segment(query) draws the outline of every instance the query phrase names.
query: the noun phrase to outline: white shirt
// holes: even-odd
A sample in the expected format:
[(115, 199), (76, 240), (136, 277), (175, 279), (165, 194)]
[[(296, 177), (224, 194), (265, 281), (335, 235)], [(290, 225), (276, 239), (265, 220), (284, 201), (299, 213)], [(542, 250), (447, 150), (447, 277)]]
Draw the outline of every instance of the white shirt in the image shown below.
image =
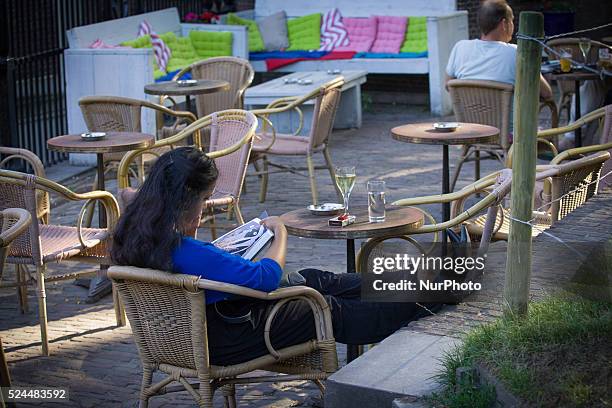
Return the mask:
[(498, 41), (485, 41), (478, 39), (472, 40), (462, 40), (456, 43), (451, 52), (446, 71), (449, 76), (459, 79), (472, 79), (498, 81), (514, 85), (515, 81), (515, 72), (517, 45)]

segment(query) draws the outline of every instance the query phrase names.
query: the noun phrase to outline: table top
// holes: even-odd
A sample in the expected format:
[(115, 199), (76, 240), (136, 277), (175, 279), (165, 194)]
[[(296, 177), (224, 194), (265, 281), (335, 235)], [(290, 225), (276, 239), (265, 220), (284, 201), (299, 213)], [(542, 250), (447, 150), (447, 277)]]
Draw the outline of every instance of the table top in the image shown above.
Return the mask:
[(168, 81), (153, 83), (144, 86), (144, 91), (146, 94), (157, 95), (168, 95), (172, 96), (191, 95), (195, 95), (211, 93), (228, 90), (230, 89), (229, 81), (219, 80), (198, 79), (196, 84), (189, 86), (179, 86), (176, 81)]
[(83, 153), (107, 153), (128, 151), (152, 146), (155, 142), (155, 137), (149, 134), (134, 132), (106, 132), (107, 136), (100, 140), (91, 141), (83, 140), (79, 134), (65, 135), (52, 138), (47, 141), (48, 148), (60, 152)]
[(549, 74), (551, 79), (560, 80), (571, 80), (575, 81), (590, 80), (599, 79), (599, 75), (595, 73), (587, 71), (573, 71), (566, 73), (553, 73), (555, 72)]
[[(245, 92), (245, 104), (253, 105), (262, 104), (266, 104), (278, 98), (301, 95), (305, 95), (315, 90), (321, 86), (342, 76), (345, 82), (342, 88), (344, 90), (360, 85), (366, 82), (367, 71), (359, 70), (352, 71), (344, 70), (336, 74), (329, 74), (325, 71), (305, 71), (292, 73), (263, 83), (249, 88)], [(285, 79), (294, 80), (311, 80), (312, 84), (285, 83)]]
[(416, 208), (387, 206), (386, 211), (386, 221), (379, 223), (369, 223), (367, 206), (350, 207), (350, 213), (357, 217), (355, 223), (345, 227), (328, 227), (328, 220), (333, 216), (324, 216), (314, 215), (304, 208), (283, 214), (280, 218), (285, 225), (289, 234), (301, 237), (324, 239), (357, 239), (377, 237), (381, 236), (406, 234), (423, 225), (424, 219), (423, 213)]
[(484, 144), (497, 142), (500, 131), (496, 127), (471, 123), (460, 123), (461, 126), (456, 130), (451, 132), (445, 132), (433, 129), (433, 123), (417, 123), (398, 126), (391, 129), (393, 139), (403, 142), (422, 144), (447, 145), (457, 145), (482, 143)]

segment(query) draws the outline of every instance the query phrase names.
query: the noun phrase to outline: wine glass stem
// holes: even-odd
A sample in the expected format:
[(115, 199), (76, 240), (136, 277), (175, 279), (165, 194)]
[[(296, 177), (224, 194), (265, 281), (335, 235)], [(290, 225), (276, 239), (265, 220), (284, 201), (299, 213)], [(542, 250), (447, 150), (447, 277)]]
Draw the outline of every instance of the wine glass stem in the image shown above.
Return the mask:
[(347, 193), (343, 195), (344, 203), (344, 215), (348, 215), (349, 213), (349, 208), (348, 206), (350, 193)]

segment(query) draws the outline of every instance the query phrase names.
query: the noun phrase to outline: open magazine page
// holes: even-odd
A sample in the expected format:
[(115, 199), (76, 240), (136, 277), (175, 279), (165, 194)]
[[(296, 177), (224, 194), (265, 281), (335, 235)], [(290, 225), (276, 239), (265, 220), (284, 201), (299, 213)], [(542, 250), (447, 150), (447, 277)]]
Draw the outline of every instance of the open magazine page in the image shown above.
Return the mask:
[(212, 242), (215, 246), (226, 251), (250, 260), (254, 258), (272, 239), (274, 235), (273, 232), (264, 226), (259, 218), (255, 218), (220, 237)]

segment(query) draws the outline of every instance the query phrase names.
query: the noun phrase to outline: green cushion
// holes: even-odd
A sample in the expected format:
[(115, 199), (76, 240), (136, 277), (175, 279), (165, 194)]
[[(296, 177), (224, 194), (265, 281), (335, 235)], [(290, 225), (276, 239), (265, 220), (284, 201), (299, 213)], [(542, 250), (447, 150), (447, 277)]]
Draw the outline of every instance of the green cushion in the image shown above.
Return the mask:
[(260, 32), (257, 23), (253, 20), (245, 19), (238, 16), (232, 13), (229, 13), (226, 21), (228, 25), (242, 25), (247, 27), (249, 52), (256, 52), (265, 50), (265, 46)]
[(178, 38), (174, 32), (168, 32), (164, 33), (159, 35), (159, 36), (164, 42), (169, 48), (170, 46), (170, 44), (176, 42)]
[(320, 13), (316, 13), (293, 19), (287, 21), (287, 24), (289, 43), (288, 51), (305, 50), (318, 50), (320, 47), (320, 37), (321, 15)]
[(232, 32), (194, 31), (189, 31), (189, 37), (199, 59), (202, 59), (219, 56), (232, 56)]
[(127, 41), (120, 43), (121, 46), (125, 46), (135, 48), (152, 48), (152, 46), (151, 39), (149, 35), (144, 35), (146, 36), (139, 37), (133, 40)]
[(171, 57), (168, 62), (167, 69), (168, 72), (172, 72), (176, 70), (181, 69), (200, 59), (196, 50), (192, 43), (191, 39), (188, 37), (179, 37), (172, 41), (166, 42), (171, 51)]
[(400, 50), (401, 53), (420, 53), (428, 50), (427, 41), (427, 22), (426, 17), (408, 17), (408, 24), (405, 39)]

